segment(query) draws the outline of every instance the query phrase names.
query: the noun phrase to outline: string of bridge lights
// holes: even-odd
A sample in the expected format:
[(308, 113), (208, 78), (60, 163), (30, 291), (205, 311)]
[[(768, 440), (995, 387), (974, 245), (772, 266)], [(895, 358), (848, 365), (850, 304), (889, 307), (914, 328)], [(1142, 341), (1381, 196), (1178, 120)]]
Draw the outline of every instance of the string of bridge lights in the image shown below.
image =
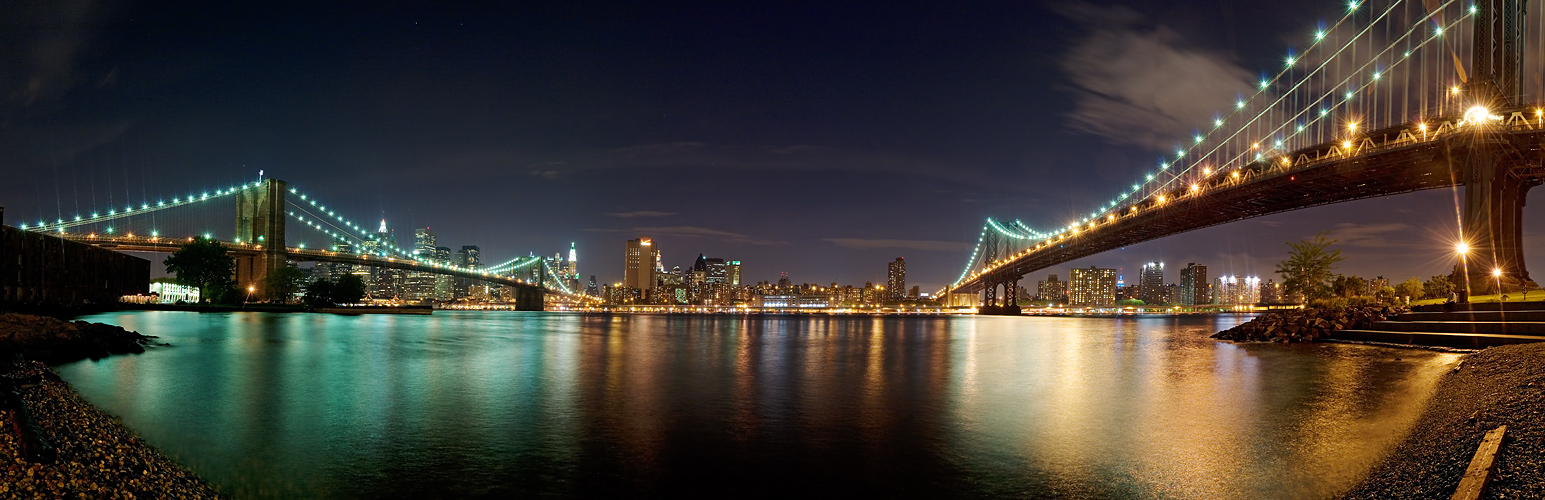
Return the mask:
[(525, 257), (517, 257), (495, 266), (488, 268), (489, 271), (511, 271), (526, 267), (542, 259), (542, 257), (536, 256), (529, 256)]
[[(302, 203), (286, 201), (312, 217), (311, 221), (293, 211), (288, 213), (304, 224), (335, 238), (351, 237), (361, 241), (379, 241), (377, 235), (366, 232), (365, 228), (330, 210), (313, 196), (301, 192), (293, 187), (289, 191), (299, 197)], [(550, 275), (557, 275), (541, 257), (517, 257), (499, 265), (484, 269), (476, 269), (433, 261), (421, 261), (416, 259), (416, 255), (407, 252), (393, 244), (383, 242), (382, 246), (419, 264), (471, 273), (479, 273), (486, 276), (515, 271), (541, 261)], [(307, 209), (309, 205), (345, 227), (339, 227)], [(560, 280), (554, 280), (561, 291), (570, 295), (575, 294)], [(358, 232), (358, 234), (348, 234), (344, 228)], [(387, 256), (387, 252), (380, 252), (378, 256)], [(331, 227), (337, 231), (327, 229), (324, 225)], [(516, 280), (527, 284), (526, 280)]]
[[(310, 211), (307, 206), (314, 207), (318, 211), (325, 214), (344, 227), (339, 227), (335, 225), (329, 224), (340, 231), (351, 230), (357, 232), (347, 235), (362, 242), (371, 241), (376, 241), (385, 249), (404, 257), (415, 257), (412, 253), (398, 247), (394, 243), (380, 240), (378, 235), (368, 232), (365, 227), (355, 223), (327, 208), (325, 204), (321, 204), (314, 196), (310, 196), (292, 187), (289, 191), (299, 197), (300, 202), (286, 200), (286, 203), (310, 214), (319, 220), (325, 222), (321, 216)], [(383, 251), (381, 255), (387, 255)]]
[[(169, 200), (162, 198), (152, 203), (148, 199), (137, 205), (127, 205), (121, 210), (116, 207), (87, 214), (82, 213), (69, 218), (57, 218), (52, 224), (42, 219), (35, 224), (21, 223), (16, 227), (28, 231), (67, 234), (69, 228), (105, 223), (133, 216), (142, 216), (156, 212), (224, 198), (262, 185), (260, 180), (208, 191), (191, 192), (186, 196), (174, 196)], [(312, 197), (292, 187), (289, 192), (300, 198), (301, 202), (286, 199), (286, 203), (297, 210), (286, 211), (287, 215), (306, 225), (335, 239), (352, 238), (361, 241), (377, 241), (377, 236), (367, 232), (364, 228), (331, 210)], [(486, 276), (502, 276), (496, 273), (521, 269), (543, 260), (539, 257), (518, 257), (492, 268), (479, 270), (451, 264), (418, 261), (410, 254), (392, 243), (382, 242), (382, 246), (419, 264)], [(153, 241), (161, 239), (159, 230), (152, 228), (147, 239)], [(560, 281), (555, 281), (564, 294), (575, 295)], [(106, 226), (103, 233), (110, 235), (115, 233), (115, 227)], [(258, 244), (263, 242), (242, 242), (238, 240), (233, 242), (239, 245)], [(213, 234), (205, 233), (204, 238), (213, 240)], [(305, 243), (299, 243), (297, 248), (305, 250)], [(132, 231), (123, 237), (134, 239)], [(312, 207), (326, 217), (312, 211)], [(388, 256), (384, 251), (378, 256)], [(516, 280), (522, 283), (531, 284), (523, 280)], [(551, 267), (544, 263), (553, 275)]]
[[(170, 202), (160, 198), (154, 203), (146, 201), (139, 204), (138, 208), (131, 204), (126, 206), (120, 211), (116, 207), (110, 208), (105, 212), (93, 212), (88, 215), (78, 214), (69, 219), (59, 218), (51, 225), (41, 219), (35, 224), (22, 223), (17, 226), (19, 229), (40, 232), (52, 231), (64, 234), (68, 228), (107, 222), (126, 217), (139, 215), (225, 197), (246, 189), (257, 187), (257, 182), (221, 189), (217, 189), (213, 192), (190, 193), (185, 197), (173, 197)], [(106, 227), (106, 233), (110, 234), (114, 232), (114, 228)]]
[[(1064, 228), (1048, 231), (1038, 231), (1016, 220), (1010, 228), (989, 217), (965, 268), (952, 286), (957, 285), (968, 277), (986, 239), (988, 229), (1014, 239), (1048, 241), (1076, 233), (1079, 227), (1108, 213), (1125, 211), (1126, 207), (1116, 210), (1120, 203), (1141, 192), (1144, 187), (1156, 188), (1154, 192), (1163, 190), (1204, 164), (1206, 160), (1274, 109), (1317, 74), (1323, 75), (1328, 63), (1352, 46), (1405, 0), (1397, 0), (1327, 57), (1268, 105), (1260, 107), (1251, 118), (1232, 130), (1232, 134), (1214, 143), (1211, 149), (1199, 156), (1178, 174), (1162, 180), (1162, 174), (1202, 147), (1215, 132), (1223, 129), (1223, 125), (1248, 112), (1250, 103), (1267, 94), (1274, 84), (1284, 80), (1303, 57), (1290, 48), (1283, 69), (1270, 78), (1263, 78), (1258, 89), (1250, 97), (1237, 99), (1235, 108), (1226, 115), (1214, 119), (1212, 128), (1194, 136), (1194, 143), (1177, 149), (1175, 162), (1161, 161), (1157, 171), (1149, 173), (1128, 192), (1124, 192), (1089, 215)], [(1407, 39), (1457, 0), (1448, 0), (1434, 8), (1422, 10), (1426, 13), (1412, 27), (1334, 85), (1327, 85), (1327, 89), (1341, 88), (1374, 66), (1366, 81), (1345, 93), (1343, 98), (1335, 99), (1336, 90), (1327, 91), (1311, 102), (1323, 103), (1331, 97), (1332, 103), (1318, 106), (1320, 113), (1303, 122), (1298, 121), (1317, 106), (1305, 106), (1270, 131), (1268, 137), (1283, 133), (1289, 122), (1297, 124), (1296, 129), (1270, 142), (1278, 149), (1311, 126), (1329, 119), (1331, 110), (1352, 102), (1356, 95), (1380, 81), (1381, 76), (1400, 64), (1410, 60), (1412, 53), (1441, 38), (1446, 29), (1451, 30), (1465, 18), (1478, 14), (1478, 7), (1473, 4), (1451, 23), (1434, 27), (1431, 34), (1384, 68), (1377, 64), (1400, 42)], [(1363, 1), (1348, 1), (1348, 12), (1332, 26), (1315, 30), (1311, 44), (1300, 54), (1306, 55), (1326, 40), (1327, 36), (1355, 16)], [(1256, 154), (1255, 161), (1262, 161), (1265, 157), (1257, 142), (1249, 149)], [(1250, 154), (1241, 147), (1241, 152), (1225, 164), (1232, 164)], [(1203, 168), (1204, 177), (1214, 174), (1211, 168)], [(1357, 124), (1351, 123), (1348, 128), (1355, 132)], [(1199, 187), (1193, 182), (1192, 192)], [(1151, 192), (1143, 200), (1153, 197)]]

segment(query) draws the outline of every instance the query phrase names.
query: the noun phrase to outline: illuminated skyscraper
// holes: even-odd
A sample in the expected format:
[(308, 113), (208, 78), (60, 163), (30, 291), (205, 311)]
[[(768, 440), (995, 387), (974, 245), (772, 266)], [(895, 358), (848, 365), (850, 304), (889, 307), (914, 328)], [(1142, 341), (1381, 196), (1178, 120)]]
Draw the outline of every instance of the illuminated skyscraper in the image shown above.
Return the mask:
[[(453, 276), (442, 274), (430, 274), (432, 277), (432, 297), (439, 300), (450, 300), (453, 298), (454, 286)], [(443, 264), (448, 264), (452, 263), (453, 253), (449, 247), (435, 247), (433, 250), (433, 261)]]
[(1073, 269), (1070, 276), (1069, 287), (1069, 306), (1111, 307), (1115, 305), (1116, 269), (1101, 269), (1091, 266), (1087, 269)]
[(1151, 262), (1143, 265), (1139, 280), (1137, 298), (1148, 304), (1162, 304), (1166, 303), (1164, 296), (1164, 272), (1163, 263), (1157, 262)]
[(569, 250), (565, 271), (569, 276), (571, 278), (577, 281), (579, 273), (577, 266), (577, 251), (575, 243), (571, 242), (571, 247)]
[(1064, 299), (1067, 294), (1067, 282), (1060, 281), (1057, 274), (1050, 273), (1047, 280), (1037, 282), (1037, 292), (1036, 297), (1040, 300), (1059, 301)]
[(1260, 279), (1256, 277), (1229, 276), (1217, 278), (1214, 287), (1216, 304), (1223, 305), (1252, 305), (1260, 302)]
[(904, 258), (898, 257), (892, 262), (888, 264), (886, 291), (887, 297), (893, 301), (899, 301), (906, 298), (906, 288), (905, 283), (906, 267)]
[[(401, 295), (404, 300), (417, 301), (434, 297), (437, 278), (435, 274), (422, 271), (401, 271)], [(437, 261), (435, 253), (437, 237), (429, 228), (417, 228), (414, 232), (414, 259), (425, 262), (433, 262)]]
[(1190, 263), (1180, 271), (1180, 292), (1179, 303), (1186, 305), (1204, 305), (1212, 302), (1206, 266)]
[(650, 238), (641, 238), (627, 241), (626, 246), (624, 276), (623, 287), (646, 291), (654, 288), (655, 278), (655, 270), (659, 260), (659, 251)]
[(732, 286), (739, 286), (741, 283), (741, 261), (735, 260), (733, 261), (729, 261), (726, 265), (726, 271), (728, 283)]

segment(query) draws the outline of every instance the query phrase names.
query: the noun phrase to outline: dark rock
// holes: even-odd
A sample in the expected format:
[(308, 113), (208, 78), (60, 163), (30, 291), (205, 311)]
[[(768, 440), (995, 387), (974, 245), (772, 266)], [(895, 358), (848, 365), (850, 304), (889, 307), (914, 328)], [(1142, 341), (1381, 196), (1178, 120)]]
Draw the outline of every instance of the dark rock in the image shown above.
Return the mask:
[(1213, 338), (1225, 340), (1287, 342), (1313, 341), (1337, 330), (1366, 328), (1391, 316), (1403, 313), (1406, 309), (1384, 306), (1366, 306), (1329, 310), (1309, 308), (1295, 310), (1271, 312), (1257, 317), (1250, 321), (1218, 333)]
[(87, 358), (97, 359), (114, 354), (142, 353), (153, 337), (142, 335), (116, 326), (79, 321), (71, 322), (48, 317), (9, 313), (0, 314), (0, 353), (18, 353), (26, 358), (50, 364), (58, 364)]

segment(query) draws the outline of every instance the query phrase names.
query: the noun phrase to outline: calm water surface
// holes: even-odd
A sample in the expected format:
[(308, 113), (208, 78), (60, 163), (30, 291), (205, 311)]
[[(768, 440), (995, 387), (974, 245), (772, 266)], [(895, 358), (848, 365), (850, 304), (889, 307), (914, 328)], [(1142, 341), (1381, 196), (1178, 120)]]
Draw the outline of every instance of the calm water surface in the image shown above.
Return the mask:
[(1349, 487), (1408, 430), (1454, 355), (1347, 345), (1234, 345), (1205, 338), (1242, 320), (1236, 317), (1124, 319), (966, 317), (952, 318), (624, 316), (438, 311), (432, 316), (147, 312), (101, 314), (82, 319), (121, 325), (173, 344), (138, 355), (67, 364), (56, 369), (77, 391), (228, 494), (244, 498), (429, 496), (776, 496), (815, 495), (1139, 498), (1321, 498)]

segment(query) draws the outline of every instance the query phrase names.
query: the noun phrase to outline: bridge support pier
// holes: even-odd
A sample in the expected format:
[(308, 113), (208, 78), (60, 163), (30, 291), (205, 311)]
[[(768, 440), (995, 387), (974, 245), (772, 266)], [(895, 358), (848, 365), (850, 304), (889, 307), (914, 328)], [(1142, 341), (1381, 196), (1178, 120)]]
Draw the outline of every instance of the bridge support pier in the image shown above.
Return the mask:
[(241, 190), (237, 195), (237, 214), (235, 235), (239, 242), (261, 247), (261, 252), (258, 256), (237, 258), (235, 274), (236, 283), (241, 292), (249, 294), (250, 300), (267, 300), (265, 283), (269, 272), (287, 265), (285, 230), (285, 196), (287, 184), (283, 181), (275, 179), (264, 179), (258, 187)]
[(1015, 278), (1005, 282), (1005, 304), (1001, 309), (1001, 314), (1008, 315), (1020, 315), (1022, 311), (1018, 304), (1019, 300), (1019, 296), (1018, 292), (1019, 288), (1018, 284), (1019, 278)]
[[(1021, 309), (1018, 305), (1018, 284), (1019, 277), (1010, 278), (1005, 276), (1001, 277), (988, 276), (983, 278), (984, 287), (982, 304), (978, 310), (978, 315), (1021, 315)], [(1000, 296), (997, 289), (1000, 285), (1005, 288)], [(1001, 305), (999, 300), (1001, 296)]]
[(1514, 290), (1530, 280), (1525, 264), (1522, 245), (1522, 214), (1528, 191), (1541, 182), (1513, 175), (1512, 169), (1524, 167), (1522, 158), (1504, 154), (1506, 144), (1494, 139), (1487, 131), (1477, 131), (1473, 146), (1462, 160), (1465, 197), (1461, 213), (1461, 242), (1469, 249), (1460, 255), (1453, 277), (1462, 294), (1497, 294), (1499, 284), (1506, 290)]
[(998, 284), (991, 276), (983, 277), (984, 288), (982, 304), (978, 310), (978, 315), (994, 315), (999, 313), (997, 289)]

